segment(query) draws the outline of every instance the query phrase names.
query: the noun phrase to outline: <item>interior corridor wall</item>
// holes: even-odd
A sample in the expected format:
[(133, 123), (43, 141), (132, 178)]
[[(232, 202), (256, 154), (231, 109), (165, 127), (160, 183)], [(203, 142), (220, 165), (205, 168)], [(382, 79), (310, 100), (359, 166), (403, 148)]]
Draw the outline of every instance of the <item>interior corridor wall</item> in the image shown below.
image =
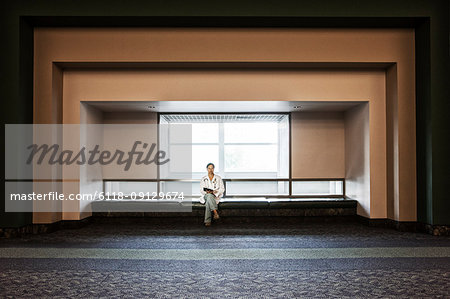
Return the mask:
[[(257, 61), (266, 62), (282, 61), (286, 62), (387, 63), (397, 63), (398, 109), (396, 114), (391, 117), (398, 118), (398, 132), (401, 154), (392, 162), (400, 167), (398, 187), (402, 206), (396, 220), (403, 221), (416, 220), (416, 197), (405, 195), (415, 194), (415, 170), (414, 166), (399, 164), (399, 158), (415, 165), (415, 146), (414, 101), (414, 31), (410, 29), (313, 29), (234, 29), (226, 28), (214, 30), (210, 28), (200, 29), (115, 29), (35, 28), (35, 123), (47, 122), (55, 112), (61, 112), (63, 123), (79, 123), (79, 105), (80, 101), (117, 100), (149, 101), (154, 100), (259, 100), (370, 101), (371, 146), (382, 150), (370, 153), (373, 184), (371, 200), (384, 202), (386, 197), (386, 142), (386, 131), (393, 128), (386, 128), (386, 86), (384, 69), (322, 69), (290, 70), (246, 69), (210, 70), (201, 69), (179, 70), (112, 69), (102, 70), (97, 68), (77, 69), (69, 66), (81, 61), (85, 67), (92, 62), (99, 61), (112, 63), (125, 61), (144, 62), (170, 61), (189, 62), (193, 65), (197, 62)], [(51, 69), (55, 62), (61, 63), (70, 62), (64, 69), (63, 97), (49, 102), (60, 86), (52, 85), (53, 77), (59, 75)], [(370, 218), (386, 218), (386, 204), (371, 205)], [(46, 223), (53, 221), (51, 217), (35, 215), (33, 223)], [(55, 110), (55, 102), (61, 106)]]

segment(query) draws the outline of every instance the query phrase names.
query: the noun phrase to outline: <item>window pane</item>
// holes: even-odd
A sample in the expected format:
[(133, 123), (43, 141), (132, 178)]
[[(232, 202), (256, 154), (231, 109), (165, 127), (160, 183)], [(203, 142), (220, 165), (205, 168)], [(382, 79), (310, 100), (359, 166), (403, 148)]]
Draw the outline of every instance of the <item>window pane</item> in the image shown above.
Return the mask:
[(206, 165), (211, 162), (215, 165), (215, 172), (220, 172), (219, 157), (219, 145), (193, 145), (192, 150), (192, 168), (193, 172), (204, 172), (206, 175)]
[(192, 126), (192, 142), (195, 143), (218, 143), (219, 139), (219, 124), (217, 123), (193, 123)]
[[(168, 134), (168, 139), (170, 143), (170, 144), (175, 143), (192, 143), (193, 128), (192, 124), (186, 123), (174, 123), (176, 124), (163, 125), (161, 134), (164, 135)], [(163, 140), (167, 140), (167, 137), (164, 137)]]
[(277, 165), (278, 161), (277, 150), (277, 145), (225, 145), (224, 158), (225, 156), (225, 172), (277, 172)]
[(184, 190), (184, 196), (200, 197), (201, 196), (200, 189), (200, 181), (191, 182), (187, 182), (161, 181), (160, 186), (160, 192), (180, 192)]
[(231, 181), (226, 183), (226, 196), (237, 195), (289, 195), (289, 182), (284, 181), (280, 182), (265, 182), (267, 181), (237, 182)]
[[(179, 194), (183, 193), (183, 197), (201, 196), (200, 195), (200, 183), (198, 182), (175, 181), (161, 181), (160, 184), (160, 192), (163, 194), (171, 193), (175, 192)], [(170, 194), (168, 195), (172, 195), (174, 194)]]
[(148, 193), (157, 192), (157, 182), (136, 182), (122, 181), (118, 182), (110, 181), (105, 181), (105, 192), (109, 193), (114, 192), (116, 193), (121, 192), (126, 196), (128, 196), (134, 192), (135, 193), (143, 192), (146, 196)]
[(292, 195), (343, 195), (343, 181), (293, 181), (292, 190)]
[(267, 123), (263, 122), (247, 123), (242, 122), (240, 123), (224, 123), (224, 142), (227, 143), (278, 143), (278, 123), (274, 122)]
[[(169, 154), (164, 158), (169, 159), (169, 163), (161, 164), (161, 174), (160, 172), (162, 178), (166, 178), (176, 173), (181, 174), (190, 174), (187, 176), (182, 176), (189, 179), (192, 172), (192, 163), (193, 149), (191, 144), (186, 144), (184, 145), (171, 145), (169, 149)], [(168, 172), (166, 172), (166, 169), (168, 165)], [(181, 178), (180, 176), (176, 178)]]

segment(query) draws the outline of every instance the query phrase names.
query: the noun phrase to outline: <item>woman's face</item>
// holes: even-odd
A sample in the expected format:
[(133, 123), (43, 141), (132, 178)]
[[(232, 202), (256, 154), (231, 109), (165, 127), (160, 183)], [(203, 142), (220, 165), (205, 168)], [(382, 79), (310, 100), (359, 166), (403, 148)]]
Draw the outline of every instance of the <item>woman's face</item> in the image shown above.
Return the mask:
[(209, 174), (213, 174), (214, 172), (214, 167), (211, 165), (209, 165), (207, 169), (208, 173)]

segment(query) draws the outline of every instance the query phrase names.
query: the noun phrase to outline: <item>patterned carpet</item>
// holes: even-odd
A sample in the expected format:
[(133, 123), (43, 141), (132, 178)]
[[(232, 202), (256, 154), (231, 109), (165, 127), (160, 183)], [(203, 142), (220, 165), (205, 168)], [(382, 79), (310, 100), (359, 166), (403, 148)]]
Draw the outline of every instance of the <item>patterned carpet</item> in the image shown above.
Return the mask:
[(450, 298), (450, 237), (437, 237), (420, 233), (407, 233), (390, 229), (374, 228), (355, 223), (301, 224), (229, 224), (215, 223), (209, 229), (196, 224), (94, 223), (79, 229), (68, 229), (40, 235), (29, 235), (15, 239), (0, 239), (0, 298), (108, 298), (112, 297), (131, 298), (353, 298)]

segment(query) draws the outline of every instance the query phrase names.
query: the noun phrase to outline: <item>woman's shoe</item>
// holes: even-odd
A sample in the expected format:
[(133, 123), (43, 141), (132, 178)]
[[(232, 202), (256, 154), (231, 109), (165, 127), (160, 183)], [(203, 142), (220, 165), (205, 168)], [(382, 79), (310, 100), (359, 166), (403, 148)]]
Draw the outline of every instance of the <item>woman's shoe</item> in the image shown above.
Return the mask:
[(220, 217), (218, 213), (215, 213), (213, 217), (213, 219), (218, 220)]
[(211, 222), (205, 222), (205, 226), (211, 226)]

